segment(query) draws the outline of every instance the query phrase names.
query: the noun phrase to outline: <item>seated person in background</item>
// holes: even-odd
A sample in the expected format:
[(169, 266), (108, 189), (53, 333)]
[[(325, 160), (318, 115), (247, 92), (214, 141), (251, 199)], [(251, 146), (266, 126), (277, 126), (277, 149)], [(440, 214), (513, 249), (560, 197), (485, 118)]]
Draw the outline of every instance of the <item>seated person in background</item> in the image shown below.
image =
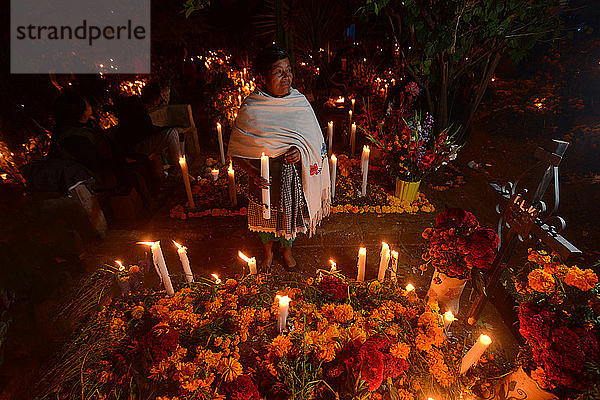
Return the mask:
[(112, 191), (122, 194), (128, 193), (134, 185), (147, 206), (151, 200), (145, 182), (139, 176), (132, 172), (130, 167), (124, 159), (115, 157), (110, 144), (105, 135), (91, 128), (88, 122), (92, 113), (91, 105), (81, 96), (74, 91), (63, 91), (56, 100), (54, 110), (56, 124), (50, 145), (49, 158), (65, 159), (75, 161), (83, 165), (86, 169), (95, 179), (94, 190), (105, 191)]
[(148, 156), (166, 151), (167, 155), (167, 160), (170, 166), (169, 175), (177, 175), (178, 167), (178, 160), (181, 154), (179, 132), (176, 128), (154, 126), (148, 113), (160, 106), (161, 96), (160, 86), (150, 81), (144, 88), (141, 97), (131, 96), (119, 99), (117, 106), (117, 114), (119, 121), (115, 140), (120, 143), (126, 155), (140, 153)]

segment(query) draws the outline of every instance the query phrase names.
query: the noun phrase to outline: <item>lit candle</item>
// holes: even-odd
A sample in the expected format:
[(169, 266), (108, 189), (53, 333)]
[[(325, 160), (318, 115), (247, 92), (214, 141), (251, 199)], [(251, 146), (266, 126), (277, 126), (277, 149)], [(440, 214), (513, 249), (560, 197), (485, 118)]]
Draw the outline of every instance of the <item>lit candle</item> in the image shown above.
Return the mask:
[(215, 284), (218, 285), (222, 283), (222, 282), (218, 275), (214, 273), (210, 275), (215, 279)]
[(183, 179), (188, 199), (189, 206), (192, 210), (195, 206), (192, 194), (191, 187), (189, 179), (188, 168), (185, 156), (179, 158), (179, 163), (182, 171)]
[[(271, 218), (270, 203), (270, 188), (265, 188), (267, 189), (262, 189), (262, 204), (263, 218), (267, 220)], [(268, 182), (270, 181), (269, 174), (269, 157), (262, 153), (261, 160), (261, 177)]]
[(225, 156), (224, 149), (222, 131), (222, 127), (221, 125), (218, 121), (216, 125), (217, 128), (218, 142), (221, 160), (221, 164), (225, 165)]
[(329, 121), (328, 123), (328, 127), (327, 131), (328, 135), (328, 146), (329, 154), (332, 154), (333, 136), (333, 121)]
[(361, 190), (361, 196), (366, 196), (366, 192), (368, 175), (368, 170), (370, 151), (369, 146), (364, 145), (362, 155), (362, 161), (361, 165), (363, 177), (362, 185)]
[(238, 95), (238, 102), (241, 107), (242, 101), (241, 95)]
[(410, 293), (411, 291), (412, 293), (415, 289), (414, 285), (413, 285), (409, 283), (406, 287), (406, 291)]
[(382, 248), (380, 258), (380, 262), (378, 274), (378, 280), (379, 282), (383, 282), (385, 278), (385, 274), (389, 264), (390, 256), (390, 251), (388, 243), (382, 242)]
[(279, 299), (278, 322), (278, 329), (280, 333), (285, 329), (289, 308), (289, 304), (291, 300), (287, 295), (283, 296), (277, 295), (277, 299)]
[(335, 196), (336, 182), (337, 160), (337, 159), (335, 155), (331, 155), (330, 167), (331, 191), (331, 196), (332, 200)]
[(156, 241), (154, 242), (137, 242), (140, 244), (151, 246), (151, 249), (153, 258), (153, 262), (159, 273), (163, 284), (166, 290), (168, 296), (174, 296), (174, 291), (160, 245), (160, 241)]
[(217, 181), (219, 177), (219, 170), (217, 169), (212, 169), (211, 172), (211, 176), (212, 174), (213, 181)]
[(228, 181), (229, 191), (230, 201), (233, 207), (237, 206), (237, 195), (235, 183), (235, 173), (231, 161), (230, 164), (228, 168)]
[(349, 121), (352, 122), (352, 114), (353, 114), (352, 110), (350, 110), (348, 111), (349, 117)]
[(173, 242), (177, 248), (177, 252), (179, 256), (183, 269), (184, 273), (185, 273), (187, 282), (190, 283), (194, 282), (193, 274), (190, 265), (189, 259), (187, 255), (187, 248), (181, 245), (174, 241)]
[(354, 122), (352, 122), (351, 127), (351, 133), (350, 137), (351, 145), (351, 154), (353, 155), (355, 154), (356, 136), (356, 123)]
[(363, 282), (365, 277), (366, 255), (366, 248), (362, 247), (360, 249), (359, 247), (358, 259), (358, 263), (357, 267), (358, 267), (357, 281), (359, 282)]
[(330, 264), (331, 264), (330, 273), (333, 273), (337, 271), (336, 264), (333, 260), (329, 260)]
[(354, 111), (355, 103), (355, 99), (353, 99), (355, 98), (351, 99), (351, 110)]
[(118, 267), (119, 272), (123, 272), (125, 269), (125, 268), (120, 260), (115, 260), (115, 263), (118, 264), (119, 268)]
[(451, 323), (456, 320), (452, 311), (449, 310), (445, 312), (443, 316), (444, 324), (444, 329), (446, 329), (446, 331), (451, 324)]
[(257, 273), (256, 266), (256, 260), (254, 257), (250, 258), (245, 255), (240, 251), (238, 251), (238, 256), (242, 259), (247, 262), (249, 269), (250, 274), (255, 274)]
[(391, 251), (391, 277), (392, 281), (396, 282), (397, 278), (397, 274), (398, 256), (398, 252), (394, 250), (395, 251)]
[(476, 342), (470, 350), (466, 353), (461, 362), (460, 374), (463, 374), (469, 370), (480, 358), (491, 343), (491, 339), (488, 335), (481, 334)]

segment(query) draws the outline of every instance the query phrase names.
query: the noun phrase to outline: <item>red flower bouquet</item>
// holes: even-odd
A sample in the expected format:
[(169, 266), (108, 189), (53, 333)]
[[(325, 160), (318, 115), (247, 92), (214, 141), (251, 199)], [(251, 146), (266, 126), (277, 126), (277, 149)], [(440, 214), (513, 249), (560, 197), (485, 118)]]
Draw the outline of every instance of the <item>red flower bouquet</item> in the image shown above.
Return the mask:
[(480, 228), (477, 220), (473, 214), (459, 208), (443, 210), (436, 218), (436, 227), (425, 229), (422, 235), (429, 243), (429, 247), (422, 257), (427, 262), (421, 265), (421, 269), (425, 271), (431, 263), (438, 271), (450, 277), (455, 278), (465, 279), (470, 277), (470, 272), (474, 269), (488, 269), (496, 255), (496, 250), (499, 243), (499, 238), (493, 230), (486, 228)]
[(600, 303), (598, 296), (599, 287), (597, 275), (591, 270), (582, 270), (576, 266), (568, 267), (560, 262), (557, 257), (544, 252), (530, 251), (528, 262), (523, 269), (514, 279), (515, 285), (521, 304), (519, 308), (519, 331), (526, 341), (527, 345), (522, 353), (530, 357), (521, 357), (525, 362), (524, 368), (530, 372), (532, 376), (542, 388), (553, 391), (562, 399), (574, 398), (582, 391), (589, 390), (600, 381), (600, 362), (599, 333), (600, 315), (597, 310)]

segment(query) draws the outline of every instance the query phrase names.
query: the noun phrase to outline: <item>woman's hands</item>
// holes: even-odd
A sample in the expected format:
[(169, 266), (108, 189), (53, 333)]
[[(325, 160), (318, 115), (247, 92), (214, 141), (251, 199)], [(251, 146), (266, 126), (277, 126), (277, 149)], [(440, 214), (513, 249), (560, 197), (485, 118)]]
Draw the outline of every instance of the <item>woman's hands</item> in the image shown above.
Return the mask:
[(250, 176), (253, 181), (259, 188), (263, 189), (267, 189), (270, 187), (271, 183), (262, 177), (260, 173), (260, 170), (256, 169), (255, 170)]
[(295, 147), (291, 147), (284, 155), (284, 160), (286, 164), (294, 164), (300, 161), (301, 159), (300, 153), (298, 149)]

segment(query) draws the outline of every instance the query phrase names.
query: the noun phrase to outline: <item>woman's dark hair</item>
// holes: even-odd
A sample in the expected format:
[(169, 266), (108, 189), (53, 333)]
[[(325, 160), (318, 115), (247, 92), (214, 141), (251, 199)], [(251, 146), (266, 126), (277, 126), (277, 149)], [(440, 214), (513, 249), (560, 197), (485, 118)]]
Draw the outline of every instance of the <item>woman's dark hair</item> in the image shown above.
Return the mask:
[(289, 57), (288, 53), (276, 45), (272, 45), (264, 48), (258, 53), (255, 59), (254, 65), (255, 71), (264, 77), (266, 77), (269, 72), (270, 68), (274, 63), (278, 61)]
[(143, 88), (141, 93), (141, 97), (142, 101), (146, 104), (151, 104), (159, 98), (161, 94), (161, 87), (158, 82), (154, 81), (149, 81)]
[(86, 100), (80, 95), (77, 92), (69, 90), (63, 90), (57, 98), (54, 105), (54, 117), (57, 125), (70, 125), (78, 123), (81, 118), (84, 114), (86, 109)]

